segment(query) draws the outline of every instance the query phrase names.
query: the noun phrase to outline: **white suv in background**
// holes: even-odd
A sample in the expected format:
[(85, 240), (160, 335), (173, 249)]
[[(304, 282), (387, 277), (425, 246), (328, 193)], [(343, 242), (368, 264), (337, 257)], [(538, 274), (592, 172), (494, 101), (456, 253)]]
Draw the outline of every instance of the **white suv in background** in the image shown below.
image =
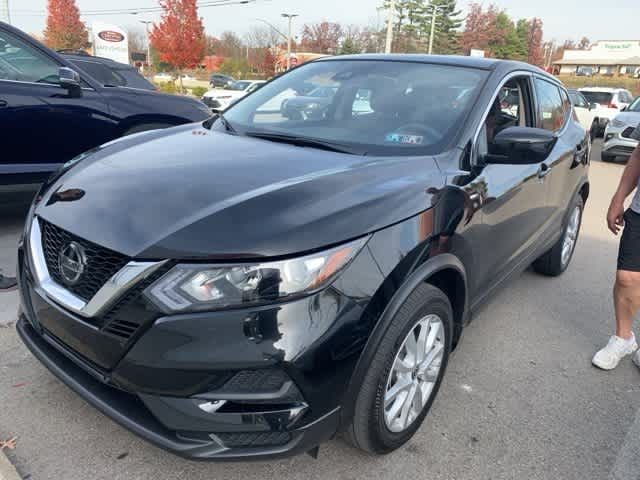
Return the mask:
[(587, 100), (590, 104), (593, 112), (594, 112), (593, 129), (595, 136), (599, 136), (603, 135), (607, 124), (626, 107), (633, 102), (633, 96), (628, 90), (619, 88), (599, 87), (585, 87), (578, 90)]
[(604, 141), (601, 154), (602, 161), (613, 161), (617, 157), (629, 158), (631, 154), (638, 144), (638, 142), (630, 137), (635, 128), (640, 124), (640, 96), (622, 112), (609, 122), (605, 130), (604, 137)]

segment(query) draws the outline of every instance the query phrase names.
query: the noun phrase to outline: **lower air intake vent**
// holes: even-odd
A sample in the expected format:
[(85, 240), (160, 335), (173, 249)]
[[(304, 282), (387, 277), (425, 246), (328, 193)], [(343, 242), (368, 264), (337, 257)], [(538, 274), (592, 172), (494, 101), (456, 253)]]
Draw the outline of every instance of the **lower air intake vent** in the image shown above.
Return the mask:
[(254, 447), (275, 446), (279, 446), (288, 443), (291, 439), (291, 435), (286, 432), (264, 432), (262, 433), (219, 433), (215, 436), (228, 448)]

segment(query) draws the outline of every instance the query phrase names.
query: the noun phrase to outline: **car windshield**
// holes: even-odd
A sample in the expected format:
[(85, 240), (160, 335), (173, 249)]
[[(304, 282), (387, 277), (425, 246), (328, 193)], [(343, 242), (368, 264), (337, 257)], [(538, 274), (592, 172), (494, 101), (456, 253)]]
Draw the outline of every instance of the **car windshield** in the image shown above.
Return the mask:
[(423, 63), (376, 60), (330, 60), (306, 64), (272, 81), (250, 96), (244, 98), (224, 113), (227, 124), (235, 133), (265, 137), (271, 135), (279, 141), (306, 141), (305, 146), (311, 146), (312, 142), (339, 145), (348, 151), (371, 155), (415, 155), (434, 154), (442, 151), (452, 142), (473, 105), (488, 75), (485, 70)]
[(243, 91), (248, 88), (251, 84), (251, 82), (247, 81), (237, 81), (228, 89), (238, 91)]
[(640, 112), (640, 97), (638, 97), (627, 107), (627, 111), (636, 112)]
[(607, 105), (611, 103), (614, 94), (608, 92), (590, 91), (581, 90), (581, 92), (586, 99), (587, 99), (589, 103), (597, 103), (603, 105)]

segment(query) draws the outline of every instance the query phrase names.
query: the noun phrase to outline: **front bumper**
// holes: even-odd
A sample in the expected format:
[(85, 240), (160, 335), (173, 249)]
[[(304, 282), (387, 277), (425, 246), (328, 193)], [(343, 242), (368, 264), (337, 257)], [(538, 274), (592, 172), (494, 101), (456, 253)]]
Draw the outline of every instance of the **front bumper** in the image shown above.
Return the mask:
[(613, 128), (610, 124), (605, 131), (602, 152), (606, 154), (624, 157), (629, 157), (638, 145), (638, 141), (624, 136), (623, 133), (630, 127), (620, 128)]
[[(182, 457), (203, 460), (220, 460), (258, 458), (275, 458), (293, 455), (307, 451), (332, 437), (338, 428), (339, 412), (337, 408), (311, 423), (286, 432), (274, 432), (269, 425), (276, 425), (283, 420), (276, 415), (263, 414), (259, 415), (245, 414), (239, 417), (236, 427), (244, 428), (251, 427), (254, 432), (229, 432), (219, 435), (212, 434), (196, 435), (171, 430), (164, 425), (152, 414), (147, 405), (162, 403), (162, 399), (145, 398), (147, 404), (137, 396), (112, 387), (98, 380), (61, 352), (56, 340), (45, 332), (40, 335), (22, 314), (17, 323), (18, 333), (29, 350), (57, 377), (89, 403), (113, 420), (154, 444)], [(277, 445), (263, 445), (255, 447), (232, 447), (245, 439), (265, 443), (269, 437), (279, 440)], [(235, 438), (228, 433), (237, 433)], [(255, 427), (263, 425), (260, 430)]]

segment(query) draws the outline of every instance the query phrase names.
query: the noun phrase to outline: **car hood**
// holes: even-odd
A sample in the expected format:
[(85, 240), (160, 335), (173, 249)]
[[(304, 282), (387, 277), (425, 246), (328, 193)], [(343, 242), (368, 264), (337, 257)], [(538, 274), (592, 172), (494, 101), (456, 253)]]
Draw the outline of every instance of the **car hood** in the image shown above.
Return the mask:
[(433, 189), (443, 185), (444, 179), (433, 157), (389, 158), (370, 158), (284, 144), (208, 130), (197, 123), (123, 138), (99, 148), (52, 183), (39, 201), (35, 211), (40, 217), (80, 237), (137, 259), (228, 259), (274, 257), (309, 251), (352, 239), (395, 223), (431, 207)]
[(638, 126), (640, 123), (640, 112), (622, 112), (616, 115), (615, 119), (625, 123), (629, 126)]

